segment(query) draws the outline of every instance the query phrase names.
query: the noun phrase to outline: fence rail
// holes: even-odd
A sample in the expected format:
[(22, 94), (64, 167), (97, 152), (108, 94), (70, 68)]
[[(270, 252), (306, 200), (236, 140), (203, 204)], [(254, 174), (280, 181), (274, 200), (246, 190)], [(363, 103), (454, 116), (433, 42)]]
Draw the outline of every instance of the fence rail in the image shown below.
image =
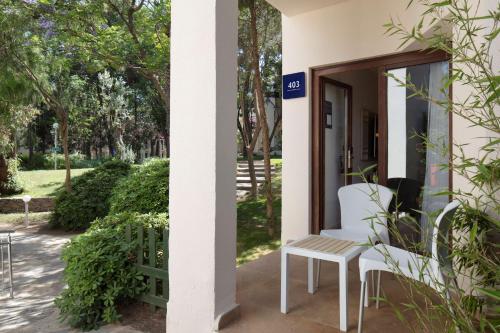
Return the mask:
[(151, 305), (154, 309), (156, 307), (165, 308), (169, 297), (168, 278), (168, 244), (169, 232), (167, 228), (158, 231), (153, 228), (144, 228), (140, 225), (134, 231), (129, 224), (126, 229), (126, 239), (130, 242), (134, 239), (137, 241), (136, 266), (139, 272), (143, 274), (148, 287), (146, 292), (139, 297), (140, 300)]

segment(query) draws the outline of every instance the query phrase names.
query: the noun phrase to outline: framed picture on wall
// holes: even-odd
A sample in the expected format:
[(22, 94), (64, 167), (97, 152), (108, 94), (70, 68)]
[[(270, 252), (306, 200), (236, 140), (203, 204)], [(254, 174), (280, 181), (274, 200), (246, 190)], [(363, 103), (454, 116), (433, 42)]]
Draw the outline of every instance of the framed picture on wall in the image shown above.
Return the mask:
[(325, 101), (324, 104), (325, 125), (325, 128), (331, 129), (333, 125), (333, 111), (332, 113), (333, 108), (332, 103), (329, 101)]

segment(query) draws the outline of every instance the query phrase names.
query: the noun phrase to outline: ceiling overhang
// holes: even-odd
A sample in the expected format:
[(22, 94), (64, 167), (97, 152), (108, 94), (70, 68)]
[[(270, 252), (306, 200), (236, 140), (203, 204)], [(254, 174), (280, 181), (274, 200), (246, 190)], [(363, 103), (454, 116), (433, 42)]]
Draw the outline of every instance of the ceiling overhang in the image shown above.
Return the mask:
[(283, 14), (286, 16), (293, 16), (301, 14), (307, 12), (327, 7), (346, 0), (268, 0), (266, 1), (276, 8)]

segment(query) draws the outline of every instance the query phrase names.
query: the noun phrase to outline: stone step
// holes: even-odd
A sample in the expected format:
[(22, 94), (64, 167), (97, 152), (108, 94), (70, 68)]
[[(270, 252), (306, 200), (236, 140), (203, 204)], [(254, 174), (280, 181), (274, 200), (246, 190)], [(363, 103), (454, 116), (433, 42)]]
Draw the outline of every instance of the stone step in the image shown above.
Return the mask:
[[(243, 190), (250, 191), (252, 187), (250, 183), (237, 183), (237, 190)], [(263, 186), (261, 185), (263, 184), (258, 184), (258, 185), (257, 187)]]
[[(250, 176), (237, 176), (237, 183), (251, 183), (251, 179)], [(265, 182), (265, 177), (256, 177), (256, 181), (257, 183), (261, 183)]]
[[(254, 164), (264, 164), (264, 160), (254, 160)], [(249, 163), (245, 160), (241, 160), (243, 161), (239, 161), (236, 163), (241, 164), (247, 164)]]
[[(237, 174), (237, 178), (241, 177), (250, 178), (250, 174), (247, 172), (238, 172)], [(256, 178), (265, 178), (265, 173), (263, 172), (255, 172)], [(271, 173), (272, 178), (275, 174), (276, 173)]]
[[(239, 168), (248, 168), (248, 163), (238, 163), (237, 166)], [(265, 167), (263, 163), (254, 163), (254, 167), (257, 168), (263, 168)], [(271, 168), (275, 168), (276, 167), (275, 165), (271, 165)]]
[(242, 200), (246, 198), (250, 193), (248, 190), (238, 190), (236, 191), (237, 199)]
[[(247, 167), (238, 167), (237, 170), (239, 172), (248, 172), (249, 170), (249, 168)], [(265, 170), (265, 168), (261, 167), (255, 167), (254, 170), (258, 172), (264, 172)], [(271, 172), (275, 172), (276, 170), (275, 168), (271, 168)]]

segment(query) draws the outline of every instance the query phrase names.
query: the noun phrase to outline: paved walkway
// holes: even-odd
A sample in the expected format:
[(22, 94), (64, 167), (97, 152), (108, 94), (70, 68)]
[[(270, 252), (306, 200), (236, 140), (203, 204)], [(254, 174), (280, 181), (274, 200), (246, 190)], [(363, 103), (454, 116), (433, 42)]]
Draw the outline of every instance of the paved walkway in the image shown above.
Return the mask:
[[(62, 276), (64, 264), (60, 258), (61, 250), (73, 235), (65, 233), (58, 233), (35, 226), (25, 229), (18, 226), (13, 238), (14, 299), (9, 299), (7, 290), (0, 290), (0, 333), (36, 333), (40, 332), (49, 333), (78, 332), (60, 323), (58, 319), (58, 311), (54, 304), (54, 299), (63, 289)], [(109, 325), (97, 331), (103, 333), (140, 333), (132, 328), (117, 325)], [(7, 227), (7, 224), (1, 224), (0, 228)]]

